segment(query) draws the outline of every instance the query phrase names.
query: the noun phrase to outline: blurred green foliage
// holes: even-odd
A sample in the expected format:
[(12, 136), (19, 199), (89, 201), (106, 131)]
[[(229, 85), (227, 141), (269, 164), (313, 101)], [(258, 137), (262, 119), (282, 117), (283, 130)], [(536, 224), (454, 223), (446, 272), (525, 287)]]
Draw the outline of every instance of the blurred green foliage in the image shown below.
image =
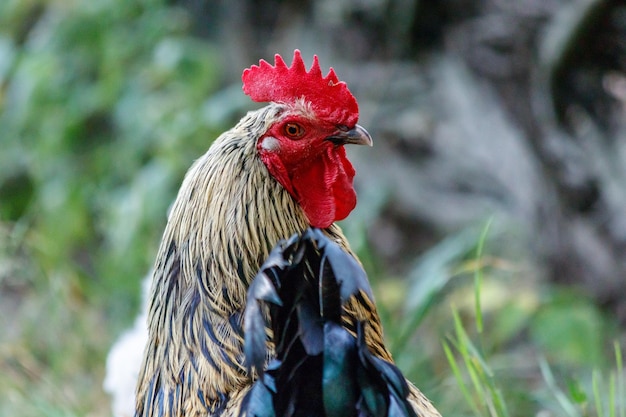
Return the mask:
[(116, 333), (135, 316), (139, 283), (152, 264), (169, 205), (188, 166), (230, 122), (207, 113), (207, 100), (220, 86), (221, 70), (217, 49), (191, 35), (191, 19), (186, 11), (158, 0), (138, 1), (113, 0), (87, 1), (6, 0), (0, 3), (0, 237), (2, 241), (0, 257), (0, 347), (0, 391), (0, 415), (84, 415), (100, 403), (98, 415), (108, 415), (108, 406), (100, 387), (105, 354)]
[[(619, 352), (623, 336), (614, 320), (593, 303), (590, 297), (571, 288), (543, 284), (531, 275), (533, 268), (522, 260), (512, 261), (501, 257), (498, 232), (486, 236), (483, 243), (479, 229), (471, 228), (446, 238), (421, 256), (406, 279), (390, 279), (384, 272), (375, 270), (371, 273), (387, 340), (399, 367), (435, 402), (443, 416), (521, 416), (536, 415), (573, 416), (626, 416), (626, 388), (622, 382), (626, 377)], [(603, 413), (598, 412), (598, 403), (603, 406)], [(365, 263), (370, 269), (375, 262)]]
[(2, 221), (27, 223), (31, 242), (42, 265), (67, 275), (89, 294), (107, 285), (121, 296), (120, 307), (129, 301), (129, 289), (136, 289), (138, 277), (146, 273), (152, 259), (159, 228), (182, 174), (194, 157), (204, 150), (223, 126), (215, 126), (203, 113), (203, 103), (216, 88), (220, 76), (219, 61), (213, 48), (189, 35), (189, 18), (183, 10), (154, 1), (143, 2), (106, 0), (95, 2), (3, 2), (0, 10), (1, 114), (0, 195), (2, 199)]

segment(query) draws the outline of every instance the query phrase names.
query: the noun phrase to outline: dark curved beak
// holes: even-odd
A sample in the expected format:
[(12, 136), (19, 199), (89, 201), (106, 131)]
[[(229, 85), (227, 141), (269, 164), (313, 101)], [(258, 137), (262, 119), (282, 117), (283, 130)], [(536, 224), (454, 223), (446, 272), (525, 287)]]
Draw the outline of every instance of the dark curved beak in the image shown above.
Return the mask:
[(337, 145), (344, 145), (348, 144), (373, 146), (373, 141), (370, 135), (364, 128), (357, 124), (351, 129), (339, 130), (334, 134), (325, 139)]

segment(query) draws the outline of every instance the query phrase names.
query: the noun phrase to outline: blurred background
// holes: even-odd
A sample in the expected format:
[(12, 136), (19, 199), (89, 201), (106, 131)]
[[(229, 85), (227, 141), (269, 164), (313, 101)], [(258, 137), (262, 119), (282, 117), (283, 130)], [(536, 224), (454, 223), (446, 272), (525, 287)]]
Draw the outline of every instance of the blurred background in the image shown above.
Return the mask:
[[(375, 148), (348, 150), (357, 170), (358, 208), (342, 225), (368, 269), (385, 324), (387, 339), (401, 369), (433, 400), (444, 415), (583, 416), (626, 414), (621, 353), (626, 344), (626, 1), (573, 0), (292, 0), (179, 0), (1, 0), (0, 5), (0, 416), (111, 416), (110, 399), (102, 389), (107, 351), (124, 329), (131, 325), (140, 307), (141, 281), (151, 268), (170, 205), (188, 166), (224, 131), (255, 105), (241, 92), (241, 70), (279, 52), (288, 62), (297, 47), (308, 63), (316, 53), (324, 70), (332, 65), (360, 102), (360, 123), (374, 136)], [(485, 393), (472, 384), (472, 362), (483, 372)], [(492, 404), (506, 403), (505, 414)]]

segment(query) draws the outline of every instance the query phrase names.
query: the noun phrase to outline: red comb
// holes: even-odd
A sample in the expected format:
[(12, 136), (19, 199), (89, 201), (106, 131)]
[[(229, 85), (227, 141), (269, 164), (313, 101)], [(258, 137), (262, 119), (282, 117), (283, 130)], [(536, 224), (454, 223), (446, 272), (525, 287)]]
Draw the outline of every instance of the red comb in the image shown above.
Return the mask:
[(293, 103), (298, 99), (303, 98), (311, 104), (317, 116), (335, 124), (353, 127), (358, 120), (358, 104), (345, 83), (340, 81), (331, 67), (325, 78), (322, 75), (317, 56), (314, 56), (311, 68), (307, 71), (299, 50), (295, 50), (292, 64), (288, 68), (280, 55), (275, 54), (275, 65), (273, 66), (264, 60), (260, 60), (259, 64), (244, 70), (242, 77), (244, 92), (257, 102), (270, 102)]

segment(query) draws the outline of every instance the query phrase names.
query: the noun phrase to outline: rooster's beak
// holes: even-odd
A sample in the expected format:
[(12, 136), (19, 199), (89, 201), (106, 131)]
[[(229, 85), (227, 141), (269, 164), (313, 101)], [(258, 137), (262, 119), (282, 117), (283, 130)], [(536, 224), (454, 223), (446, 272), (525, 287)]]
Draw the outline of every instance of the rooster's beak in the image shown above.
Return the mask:
[(357, 124), (352, 129), (348, 130), (340, 130), (331, 136), (330, 136), (325, 139), (337, 145), (343, 145), (347, 144), (364, 145), (373, 146), (373, 141), (370, 135), (364, 128)]

